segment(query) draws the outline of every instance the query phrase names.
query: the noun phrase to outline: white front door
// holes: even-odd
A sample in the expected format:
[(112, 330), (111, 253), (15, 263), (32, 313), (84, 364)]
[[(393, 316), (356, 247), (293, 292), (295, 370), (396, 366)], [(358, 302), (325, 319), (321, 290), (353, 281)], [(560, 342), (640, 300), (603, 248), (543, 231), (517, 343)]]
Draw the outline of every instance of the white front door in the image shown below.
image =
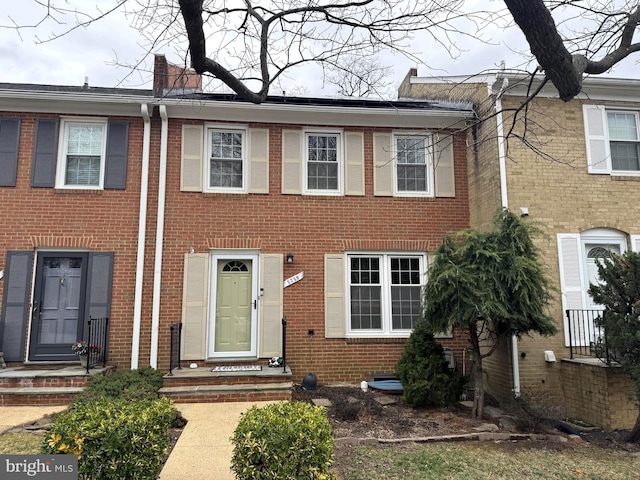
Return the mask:
[(257, 350), (257, 300), (258, 256), (245, 254), (212, 255), (211, 307), (210, 311), (208, 353), (208, 357), (255, 357)]

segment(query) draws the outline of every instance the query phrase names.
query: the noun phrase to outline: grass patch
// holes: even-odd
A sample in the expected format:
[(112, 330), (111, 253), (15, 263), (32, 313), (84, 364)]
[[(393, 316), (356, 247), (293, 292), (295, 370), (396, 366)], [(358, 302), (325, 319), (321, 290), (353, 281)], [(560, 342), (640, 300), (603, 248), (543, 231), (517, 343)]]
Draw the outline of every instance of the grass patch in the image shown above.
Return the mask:
[(539, 444), (484, 443), (480, 444), (421, 444), (377, 447), (355, 446), (343, 462), (335, 462), (341, 480), (370, 480), (375, 471), (375, 477), (387, 480), (442, 480), (446, 479), (467, 480), (496, 480), (505, 479), (552, 480), (579, 479), (583, 480), (638, 479), (638, 461), (628, 453), (603, 449), (589, 445), (561, 448), (549, 448)]
[(16, 432), (14, 433), (6, 433), (0, 436), (0, 454), (6, 455), (19, 454), (40, 454), (40, 445), (42, 441), (42, 435), (38, 434), (22, 432)]

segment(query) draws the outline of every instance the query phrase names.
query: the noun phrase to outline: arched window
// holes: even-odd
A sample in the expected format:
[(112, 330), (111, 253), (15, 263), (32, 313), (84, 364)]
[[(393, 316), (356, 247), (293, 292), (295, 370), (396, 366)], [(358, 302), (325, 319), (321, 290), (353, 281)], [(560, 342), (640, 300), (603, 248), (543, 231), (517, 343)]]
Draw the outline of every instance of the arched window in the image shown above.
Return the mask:
[(229, 261), (223, 268), (223, 272), (245, 272), (249, 271), (247, 266), (244, 262), (236, 260), (232, 260), (234, 261)]

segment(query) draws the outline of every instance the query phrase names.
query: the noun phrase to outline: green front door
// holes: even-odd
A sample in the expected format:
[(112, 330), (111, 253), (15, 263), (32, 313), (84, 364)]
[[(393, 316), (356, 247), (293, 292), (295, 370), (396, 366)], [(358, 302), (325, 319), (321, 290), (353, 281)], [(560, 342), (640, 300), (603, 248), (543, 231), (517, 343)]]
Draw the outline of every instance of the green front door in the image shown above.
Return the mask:
[(253, 298), (253, 262), (249, 259), (234, 260), (218, 259), (217, 264), (217, 282), (215, 305), (216, 303), (214, 327), (215, 336), (214, 345), (214, 353), (231, 352), (236, 354), (249, 353), (252, 349), (252, 327), (254, 303)]

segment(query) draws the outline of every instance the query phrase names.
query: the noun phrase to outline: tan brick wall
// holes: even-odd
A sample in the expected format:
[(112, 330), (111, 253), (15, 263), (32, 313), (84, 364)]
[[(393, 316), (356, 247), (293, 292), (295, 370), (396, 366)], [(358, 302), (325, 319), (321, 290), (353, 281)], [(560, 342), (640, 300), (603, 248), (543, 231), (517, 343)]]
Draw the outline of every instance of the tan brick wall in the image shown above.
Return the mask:
[(629, 377), (623, 374), (616, 368), (609, 368), (602, 364), (589, 364), (581, 362), (561, 361), (562, 384), (568, 417), (581, 420), (608, 430), (632, 428), (638, 415), (638, 409), (629, 398), (629, 393), (633, 391), (633, 385)]
[[(609, 175), (592, 175), (587, 172), (586, 148), (582, 109), (583, 103), (599, 103), (592, 100), (574, 100), (566, 104), (556, 99), (536, 98), (528, 106), (526, 143), (517, 139), (524, 134), (521, 113), (515, 123), (508, 110), (519, 107), (522, 98), (504, 96), (503, 101), (505, 134), (513, 128), (514, 135), (506, 143), (508, 209), (517, 213), (521, 207), (528, 207), (530, 220), (536, 222), (546, 236), (536, 240), (552, 282), (557, 291), (550, 311), (560, 332), (552, 338), (525, 337), (518, 342), (520, 378), (523, 391), (530, 387), (548, 387), (561, 399), (563, 392), (559, 363), (547, 363), (544, 359), (544, 350), (553, 350), (558, 360), (570, 355), (565, 346), (558, 263), (557, 233), (578, 233), (597, 227), (617, 229), (628, 234), (640, 234), (640, 207), (637, 178), (613, 177)], [(485, 228), (501, 203), (495, 117), (468, 133), (468, 143), (477, 147), (468, 149), (470, 223), (473, 228)], [(488, 97), (486, 84), (449, 84), (409, 83), (409, 75), (400, 87), (400, 95), (415, 98), (444, 98), (471, 100), (480, 116), (494, 113), (495, 97)], [(503, 398), (510, 395), (513, 387), (511, 367), (511, 341), (504, 344), (485, 364), (490, 393)], [(608, 106), (623, 105), (615, 102), (604, 102)], [(624, 107), (640, 107), (625, 102)]]

